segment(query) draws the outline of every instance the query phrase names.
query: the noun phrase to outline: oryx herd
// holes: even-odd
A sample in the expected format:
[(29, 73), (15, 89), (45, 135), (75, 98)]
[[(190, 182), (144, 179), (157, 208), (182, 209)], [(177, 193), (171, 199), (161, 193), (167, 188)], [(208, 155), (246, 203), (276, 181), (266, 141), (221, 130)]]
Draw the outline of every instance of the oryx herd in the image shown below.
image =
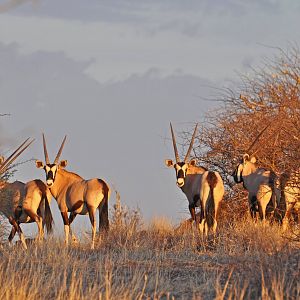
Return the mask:
[[(36, 179), (25, 184), (18, 181), (11, 183), (4, 182), (0, 187), (1, 192), (0, 205), (0, 212), (6, 216), (13, 227), (9, 239), (10, 242), (17, 231), (24, 248), (27, 248), (24, 236), (20, 227), (20, 223), (36, 222), (39, 230), (38, 239), (42, 238), (44, 233), (43, 228), (46, 225), (47, 232), (51, 232), (53, 220), (50, 208), (50, 203), (52, 196), (56, 199), (64, 223), (65, 239), (65, 243), (68, 245), (70, 226), (77, 214), (84, 215), (88, 214), (92, 227), (92, 239), (91, 248), (94, 248), (96, 229), (96, 223), (95, 214), (98, 207), (99, 211), (99, 231), (107, 231), (109, 226), (108, 213), (108, 202), (110, 194), (110, 189), (107, 183), (103, 180), (97, 178), (86, 180), (76, 173), (70, 172), (64, 169), (68, 165), (66, 160), (59, 161), (66, 140), (66, 136), (61, 145), (53, 163), (50, 163), (44, 135), (43, 136), (43, 144), (45, 159), (45, 166), (41, 160), (36, 160), (36, 167), (44, 169), (46, 176), (46, 184), (40, 180)], [(1, 156), (0, 165), (0, 175), (5, 172), (13, 162), (32, 142), (26, 144), (27, 140), (6, 160)]]
[[(18, 181), (10, 183), (4, 180), (0, 181), (0, 213), (6, 217), (12, 226), (9, 242), (17, 232), (23, 246), (27, 248), (25, 239), (20, 226), (21, 223), (37, 222), (38, 230), (37, 240), (43, 239), (45, 226), (49, 234), (52, 230), (53, 220), (50, 207), (51, 197), (55, 198), (63, 220), (65, 235), (65, 242), (67, 245), (71, 234), (72, 237), (71, 224), (77, 215), (88, 215), (92, 226), (92, 236), (91, 249), (95, 247), (96, 225), (96, 210), (99, 209), (99, 232), (105, 232), (109, 229), (108, 208), (108, 203), (110, 195), (110, 187), (104, 180), (96, 178), (85, 180), (80, 175), (66, 170), (67, 160), (59, 160), (66, 140), (64, 139), (52, 164), (49, 158), (44, 133), (43, 137), (43, 146), (45, 163), (36, 159), (36, 167), (44, 170), (46, 177), (45, 183), (37, 178), (26, 183)], [(211, 233), (216, 234), (218, 212), (225, 190), (223, 181), (219, 173), (201, 166), (197, 166), (195, 159), (190, 159), (192, 149), (197, 132), (198, 124), (195, 128), (186, 154), (183, 160), (180, 159), (172, 124), (170, 123), (171, 136), (175, 155), (175, 162), (170, 159), (165, 159), (165, 166), (174, 168), (176, 173), (176, 184), (180, 188), (187, 198), (191, 218), (195, 226), (204, 237)], [(300, 203), (299, 199), (300, 191), (298, 186), (294, 184), (300, 174), (291, 174), (287, 176), (280, 176), (278, 185), (278, 177), (273, 171), (257, 167), (255, 157), (244, 154), (232, 175), (236, 183), (243, 183), (244, 188), (248, 191), (249, 208), (251, 216), (255, 219), (257, 212), (261, 220), (265, 222), (268, 211), (277, 211), (284, 230), (288, 227), (290, 215), (293, 209), (300, 209)], [(26, 139), (6, 160), (0, 155), (0, 178), (10, 168), (12, 164), (33, 142)], [(200, 212), (197, 216), (196, 207)]]

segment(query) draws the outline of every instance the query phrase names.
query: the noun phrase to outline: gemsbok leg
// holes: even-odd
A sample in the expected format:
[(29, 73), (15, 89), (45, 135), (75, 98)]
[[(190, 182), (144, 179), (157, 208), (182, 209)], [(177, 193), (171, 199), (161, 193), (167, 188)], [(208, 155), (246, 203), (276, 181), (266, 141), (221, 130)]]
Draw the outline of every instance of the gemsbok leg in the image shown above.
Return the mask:
[(61, 214), (63, 221), (64, 225), (65, 239), (65, 243), (67, 247), (68, 245), (69, 239), (70, 225), (68, 215), (69, 214), (65, 211), (66, 212), (61, 212)]
[(24, 248), (27, 249), (27, 245), (26, 244), (24, 235), (18, 223), (14, 218), (10, 217), (9, 216), (9, 221), (12, 226), (14, 227), (16, 232), (18, 232), (19, 237)]
[(90, 220), (92, 227), (92, 240), (91, 249), (94, 249), (95, 240), (96, 232), (96, 217), (95, 219), (96, 208), (92, 206), (87, 206)]
[(77, 242), (77, 239), (74, 233), (73, 232), (71, 225), (71, 224), (74, 220), (76, 218), (77, 214), (76, 212), (72, 211), (69, 216), (69, 225), (70, 233), (72, 241), (73, 242)]

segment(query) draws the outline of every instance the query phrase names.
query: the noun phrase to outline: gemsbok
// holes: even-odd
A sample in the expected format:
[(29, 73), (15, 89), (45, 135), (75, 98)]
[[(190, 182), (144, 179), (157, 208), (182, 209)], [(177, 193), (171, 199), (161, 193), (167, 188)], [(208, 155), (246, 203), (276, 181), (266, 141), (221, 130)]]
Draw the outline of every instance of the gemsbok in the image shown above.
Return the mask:
[(9, 219), (8, 220), (12, 226), (11, 232), (9, 236), (9, 242), (11, 242), (17, 232), (25, 249), (27, 248), (24, 236), (20, 227), (20, 223), (27, 223), (36, 222), (38, 227), (38, 239), (42, 239), (44, 235), (44, 227), (45, 225), (48, 233), (52, 232), (53, 219), (50, 207), (49, 206), (52, 196), (46, 185), (41, 180), (37, 179), (25, 183), (18, 181), (12, 182), (14, 183), (2, 182), (0, 186), (1, 199), (0, 204), (0, 212)]
[(248, 200), (250, 211), (252, 218), (256, 218), (256, 213), (259, 212), (260, 219), (265, 223), (266, 217), (266, 210), (269, 203), (271, 200), (272, 208), (275, 209), (279, 206), (280, 192), (275, 186), (276, 175), (273, 171), (263, 168), (259, 168), (256, 164), (256, 159), (253, 155), (251, 158), (248, 154), (244, 154), (240, 162), (234, 171), (233, 176), (235, 183), (243, 183), (243, 187), (248, 191)]
[(224, 186), (223, 181), (219, 173), (214, 171), (208, 171), (205, 167), (196, 166), (196, 159), (189, 160), (195, 137), (197, 131), (198, 123), (196, 126), (187, 152), (183, 161), (180, 160), (177, 148), (175, 137), (171, 122), (170, 124), (174, 151), (176, 162), (174, 163), (172, 159), (166, 159), (165, 163), (167, 167), (174, 167), (176, 174), (176, 181), (177, 185), (187, 197), (189, 204), (189, 209), (192, 219), (198, 226), (195, 211), (196, 206), (200, 208), (200, 224), (199, 228), (202, 234), (207, 235), (212, 228), (214, 234), (216, 233), (217, 225), (217, 214), (219, 206), (224, 194)]
[[(21, 241), (24, 247), (26, 248), (25, 238), (19, 225), (21, 223), (36, 221), (38, 225), (40, 237), (43, 233), (43, 228), (41, 228), (41, 224), (45, 224), (49, 233), (52, 228), (52, 218), (51, 211), (45, 200), (45, 194), (44, 192), (46, 187), (41, 180), (32, 181), (26, 184), (19, 181), (9, 183), (4, 180), (0, 181), (0, 212), (7, 217), (12, 227), (12, 229), (9, 237), (9, 241), (12, 240), (16, 232), (18, 232)], [(34, 140), (29, 141), (29, 137), (6, 159), (2, 156), (0, 156), (0, 176), (7, 172), (14, 161), (32, 144)], [(30, 214), (29, 215), (25, 213), (26, 211)]]
[[(246, 153), (242, 157), (239, 163), (235, 169), (232, 175), (236, 183), (243, 183), (243, 187), (248, 191), (248, 200), (250, 212), (252, 218), (256, 218), (256, 214), (258, 211), (259, 216), (263, 223), (265, 223), (266, 217), (267, 207), (270, 202), (273, 212), (277, 211), (281, 219), (284, 213), (285, 209), (282, 205), (282, 201), (280, 199), (280, 190), (276, 186), (276, 181), (277, 177), (275, 173), (271, 170), (264, 168), (259, 168), (256, 164), (257, 160), (255, 156), (251, 156)], [(270, 125), (271, 124), (267, 124), (259, 133), (255, 139), (249, 147), (248, 146), (247, 152), (251, 151), (257, 141)]]
[[(46, 183), (52, 195), (56, 200), (61, 213), (64, 225), (65, 237), (65, 243), (68, 245), (70, 226), (77, 214), (84, 215), (89, 214), (90, 221), (92, 226), (92, 238), (91, 249), (94, 249), (96, 230), (96, 223), (95, 214), (98, 207), (99, 210), (99, 231), (107, 231), (109, 226), (108, 213), (108, 202), (110, 194), (110, 189), (108, 185), (104, 180), (96, 178), (87, 180), (72, 172), (65, 170), (67, 164), (66, 160), (59, 161), (66, 139), (66, 135), (64, 138), (55, 159), (53, 163), (50, 162), (47, 150), (45, 138), (43, 133), (43, 143), (45, 159), (45, 165), (39, 160), (36, 161), (36, 167), (44, 169), (46, 176)], [(68, 212), (70, 212), (70, 215), (68, 219)]]
[(283, 230), (286, 230), (288, 228), (290, 219), (292, 214), (292, 212), (294, 209), (299, 216), (300, 206), (300, 185), (299, 187), (300, 181), (300, 173), (298, 172), (291, 172), (289, 173), (283, 173), (280, 177), (280, 182), (281, 196), (282, 200), (286, 203), (286, 213), (282, 221), (283, 225)]

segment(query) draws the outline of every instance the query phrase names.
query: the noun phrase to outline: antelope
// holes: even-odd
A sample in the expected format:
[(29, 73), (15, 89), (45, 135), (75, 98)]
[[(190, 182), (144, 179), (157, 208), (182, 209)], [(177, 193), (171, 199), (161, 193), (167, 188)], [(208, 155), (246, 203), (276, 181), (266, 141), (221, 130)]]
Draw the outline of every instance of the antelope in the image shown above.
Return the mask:
[(212, 229), (214, 234), (216, 233), (217, 225), (217, 214), (219, 206), (224, 194), (224, 186), (222, 178), (218, 172), (209, 171), (205, 168), (200, 166), (196, 166), (196, 160), (194, 159), (189, 160), (190, 155), (193, 145), (198, 125), (195, 127), (188, 150), (183, 161), (181, 161), (178, 152), (174, 133), (171, 122), (170, 126), (176, 162), (174, 163), (172, 159), (166, 159), (164, 164), (168, 167), (174, 167), (176, 174), (176, 181), (177, 185), (187, 197), (189, 204), (189, 209), (193, 222), (198, 225), (198, 223), (195, 212), (196, 207), (200, 207), (200, 224), (199, 228), (202, 234), (207, 235), (210, 229)]
[(275, 188), (276, 175), (273, 171), (262, 168), (257, 167), (256, 163), (256, 159), (254, 156), (250, 157), (249, 154), (244, 154), (240, 162), (236, 168), (233, 174), (234, 181), (237, 183), (243, 183), (243, 187), (248, 191), (248, 200), (250, 211), (252, 218), (256, 218), (256, 213), (259, 212), (260, 219), (265, 223), (267, 206), (271, 199), (274, 210), (278, 206), (277, 199), (279, 199), (279, 190)]
[[(45, 224), (49, 233), (52, 228), (52, 216), (48, 201), (45, 201), (46, 197), (45, 191), (46, 186), (39, 180), (35, 180), (25, 184), (19, 181), (16, 181), (12, 183), (0, 182), (1, 199), (0, 204), (0, 212), (5, 215), (12, 226), (11, 232), (9, 236), (9, 241), (11, 241), (17, 231), (24, 248), (27, 248), (24, 236), (19, 224), (22, 223), (36, 221), (38, 225), (40, 237), (43, 235), (43, 229), (41, 226), (42, 221), (45, 217)], [(32, 144), (34, 140), (29, 141), (29, 137), (6, 159), (2, 156), (0, 156), (0, 175), (4, 174), (10, 168), (12, 163)], [(43, 200), (44, 206), (42, 204), (41, 204)]]
[[(256, 162), (257, 160), (255, 156), (251, 156), (246, 153), (242, 157), (239, 163), (235, 169), (232, 175), (236, 183), (243, 183), (243, 187), (248, 191), (248, 200), (250, 211), (252, 218), (256, 218), (256, 213), (259, 212), (260, 219), (265, 223), (267, 206), (272, 199), (272, 204), (274, 211), (280, 204), (280, 192), (275, 186), (276, 175), (273, 171), (262, 168), (257, 167)], [(250, 146), (247, 151), (247, 152), (251, 150), (259, 138), (263, 133), (270, 125), (269, 123), (258, 135), (254, 141)]]
[[(108, 202), (110, 194), (110, 189), (108, 185), (104, 180), (96, 178), (86, 180), (77, 174), (66, 170), (67, 160), (59, 161), (66, 139), (66, 135), (64, 138), (55, 159), (53, 163), (50, 163), (44, 133), (43, 135), (43, 144), (45, 160), (45, 164), (39, 160), (36, 161), (36, 168), (44, 169), (46, 176), (46, 183), (52, 195), (56, 200), (61, 213), (64, 225), (65, 239), (66, 246), (68, 244), (70, 225), (78, 214), (83, 215), (89, 214), (89, 216), (92, 227), (92, 238), (91, 249), (94, 249), (96, 230), (96, 223), (95, 214), (98, 207), (99, 210), (99, 231), (107, 231), (109, 226), (108, 213)], [(68, 216), (68, 212), (70, 212), (69, 218)]]
[(298, 213), (300, 209), (300, 200), (299, 195), (300, 197), (299, 178), (299, 172), (293, 172), (289, 174), (285, 173), (280, 176), (280, 180), (281, 196), (286, 204), (286, 213), (282, 221), (283, 225), (283, 230), (286, 230), (288, 228), (289, 222), (292, 212), (294, 208)]
[(24, 236), (20, 227), (20, 223), (27, 223), (36, 222), (38, 227), (38, 239), (42, 239), (44, 235), (43, 227), (46, 225), (47, 233), (51, 233), (53, 221), (51, 210), (49, 205), (52, 197), (50, 192), (46, 185), (40, 179), (36, 179), (25, 183), (16, 180), (14, 183), (3, 182), (0, 188), (1, 192), (0, 211), (3, 215), (5, 215), (12, 226), (11, 232), (9, 236), (9, 243), (13, 240), (16, 232), (18, 232), (21, 242), (25, 249), (27, 248)]

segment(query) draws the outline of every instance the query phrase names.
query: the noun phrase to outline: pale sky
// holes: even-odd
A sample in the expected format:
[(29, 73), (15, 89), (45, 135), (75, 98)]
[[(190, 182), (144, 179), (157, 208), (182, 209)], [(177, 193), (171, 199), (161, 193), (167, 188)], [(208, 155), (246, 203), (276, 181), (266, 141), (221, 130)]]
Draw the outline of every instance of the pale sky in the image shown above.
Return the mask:
[[(177, 132), (193, 128), (194, 122), (201, 122), (206, 112), (218, 104), (213, 101), (204, 101), (205, 97), (214, 100), (217, 87), (223, 87), (237, 79), (237, 73), (250, 72), (250, 66), (259, 66), (264, 57), (271, 57), (276, 51), (270, 47), (288, 48), (291, 43), (299, 43), (300, 13), (300, 2), (292, 0), (281, 1), (269, 0), (244, 1), (222, 0), (213, 1), (143, 0), (88, 1), (70, 0), (27, 1), (16, 7), (7, 4), (17, 1), (0, 0), (0, 113), (8, 113), (12, 115), (0, 119), (0, 153), (13, 148), (28, 136), (36, 138), (35, 142), (23, 156), (23, 160), (33, 157), (43, 159), (41, 133), (45, 132), (51, 159), (55, 156), (64, 135), (69, 135), (61, 158), (69, 160), (68, 170), (76, 172), (86, 178), (98, 177), (106, 180), (120, 192), (122, 202), (133, 208), (138, 206), (146, 219), (164, 215), (172, 219), (174, 223), (188, 216), (187, 200), (175, 183), (175, 172), (164, 167), (164, 158), (174, 158), (168, 123), (172, 121)], [(44, 173), (36, 168), (33, 162), (19, 167), (14, 179), (26, 181), (36, 178), (44, 179)], [(62, 224), (54, 200), (51, 206), (55, 211), (57, 228)], [(82, 217), (75, 221), (75, 225), (84, 223), (89, 228), (89, 217)], [(110, 206), (116, 203), (113, 195)]]

